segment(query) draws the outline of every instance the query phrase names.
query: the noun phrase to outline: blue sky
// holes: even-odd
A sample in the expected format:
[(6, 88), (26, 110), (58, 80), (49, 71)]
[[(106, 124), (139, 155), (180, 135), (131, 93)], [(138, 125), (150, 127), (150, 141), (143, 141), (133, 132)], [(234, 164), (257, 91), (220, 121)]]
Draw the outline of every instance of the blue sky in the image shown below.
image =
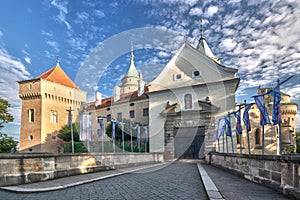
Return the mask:
[[(300, 83), (299, 79), (300, 57), (300, 4), (295, 0), (282, 1), (276, 0), (269, 1), (257, 0), (230, 0), (226, 1), (212, 0), (197, 1), (193, 0), (168, 0), (96, 1), (32, 0), (2, 0), (0, 10), (0, 96), (8, 100), (12, 107), (9, 111), (15, 116), (15, 122), (7, 125), (3, 132), (18, 138), (21, 106), (21, 101), (18, 97), (18, 85), (16, 81), (35, 78), (55, 65), (57, 55), (60, 59), (60, 65), (67, 74), (82, 88), (93, 88), (90, 90), (98, 90), (106, 96), (112, 95), (112, 87), (117, 84), (129, 65), (130, 43), (133, 39), (135, 51), (135, 62), (138, 70), (143, 72), (143, 76), (146, 81), (152, 80), (185, 40), (196, 46), (199, 36), (199, 18), (204, 18), (205, 37), (216, 57), (222, 58), (221, 63), (226, 66), (239, 69), (238, 76), (241, 80), (237, 95), (237, 101), (242, 101), (256, 94), (256, 88), (260, 85), (266, 87), (271, 86), (278, 78), (283, 79), (293, 74), (297, 75), (283, 86), (282, 90), (292, 96), (292, 101), (300, 103)], [(166, 43), (154, 46), (153, 43), (141, 42), (142, 38), (137, 39), (139, 34), (151, 28), (171, 31), (173, 37), (165, 38)], [(101, 52), (99, 59), (110, 57), (104, 65), (100, 67), (104, 69), (102, 73), (98, 74), (94, 82), (88, 82), (81, 77), (93, 68), (97, 70), (99, 66), (93, 66), (87, 65), (87, 61), (93, 52)], [(99, 51), (94, 50), (103, 44), (112, 44)], [(119, 55), (113, 53), (121, 48)]]

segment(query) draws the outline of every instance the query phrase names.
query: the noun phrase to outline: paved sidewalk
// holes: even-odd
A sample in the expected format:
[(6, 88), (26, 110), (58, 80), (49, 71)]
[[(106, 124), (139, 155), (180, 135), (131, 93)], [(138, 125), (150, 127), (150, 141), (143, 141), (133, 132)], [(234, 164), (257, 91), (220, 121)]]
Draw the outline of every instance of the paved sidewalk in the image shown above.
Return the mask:
[(128, 167), (123, 169), (103, 171), (101, 172), (91, 173), (80, 175), (71, 176), (62, 178), (49, 180), (41, 182), (32, 183), (19, 185), (15, 186), (10, 186), (0, 187), (0, 189), (15, 192), (29, 193), (36, 192), (44, 192), (58, 190), (76, 186), (106, 179), (129, 173), (138, 172), (139, 170), (143, 170), (150, 169), (150, 168), (163, 166), (166, 163), (157, 163), (159, 164), (141, 165), (143, 166)]
[(207, 164), (201, 163), (202, 167), (204, 168), (208, 175), (211, 179), (224, 199), (229, 200), (257, 200), (266, 199), (277, 200), (281, 200), (294, 199), (285, 196), (279, 193), (275, 190), (269, 188), (259, 184), (257, 184), (242, 178), (220, 169), (213, 166)]

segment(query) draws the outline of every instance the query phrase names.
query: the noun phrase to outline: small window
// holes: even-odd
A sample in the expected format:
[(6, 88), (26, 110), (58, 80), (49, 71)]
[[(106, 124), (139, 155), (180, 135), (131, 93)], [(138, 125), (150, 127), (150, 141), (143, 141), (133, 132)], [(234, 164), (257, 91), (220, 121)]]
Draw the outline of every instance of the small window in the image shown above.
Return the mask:
[(174, 79), (175, 81), (180, 80), (184, 79), (183, 78), (183, 73), (179, 73), (174, 75)]
[(57, 123), (58, 119), (57, 121), (57, 112), (52, 110), (51, 112), (50, 110), (50, 122), (53, 123)]
[(134, 118), (135, 116), (134, 110), (132, 110), (128, 113), (130, 114), (130, 118)]
[(148, 108), (144, 108), (143, 111), (143, 116), (149, 116), (149, 109)]
[(134, 106), (136, 104), (132, 102), (131, 104), (130, 102), (130, 106)]
[(30, 141), (33, 140), (33, 136), (31, 135), (29, 136), (28, 137), (29, 142)]
[(188, 94), (184, 95), (184, 109), (192, 109), (192, 95), (191, 94)]
[(33, 89), (32, 88), (32, 84), (30, 82), (29, 86), (29, 90)]
[(29, 122), (34, 122), (34, 109), (29, 109), (28, 114), (29, 118)]
[(110, 122), (111, 120), (111, 114), (108, 114), (107, 117), (107, 121)]
[(193, 78), (197, 78), (201, 76), (200, 71), (197, 70), (192, 72), (192, 76)]
[(117, 113), (117, 120), (120, 121), (122, 120), (122, 112), (118, 112), (120, 113)]
[(110, 111), (112, 109), (109, 107), (105, 110)]

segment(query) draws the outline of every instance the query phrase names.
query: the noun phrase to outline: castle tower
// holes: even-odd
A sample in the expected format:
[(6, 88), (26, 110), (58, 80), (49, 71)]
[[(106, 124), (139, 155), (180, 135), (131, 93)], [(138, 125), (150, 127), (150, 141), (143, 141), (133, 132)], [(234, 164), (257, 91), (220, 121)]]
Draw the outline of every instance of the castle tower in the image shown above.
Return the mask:
[(73, 121), (78, 120), (78, 114), (81, 106), (86, 100), (86, 92), (79, 89), (60, 67), (58, 60), (56, 66), (36, 78), (29, 80), (19, 81), (19, 96), (22, 101), (22, 108), (20, 134), (20, 151), (25, 152), (58, 152), (62, 142), (56, 135), (61, 128), (67, 124), (68, 118), (68, 113), (66, 110), (71, 107), (73, 111)]
[(134, 62), (133, 46), (131, 43), (131, 52), (130, 61), (130, 65), (126, 73), (122, 79), (121, 81), (122, 81), (121, 89), (120, 94), (123, 94), (131, 92), (138, 90), (138, 82), (140, 78), (139, 79), (139, 74), (136, 69)]

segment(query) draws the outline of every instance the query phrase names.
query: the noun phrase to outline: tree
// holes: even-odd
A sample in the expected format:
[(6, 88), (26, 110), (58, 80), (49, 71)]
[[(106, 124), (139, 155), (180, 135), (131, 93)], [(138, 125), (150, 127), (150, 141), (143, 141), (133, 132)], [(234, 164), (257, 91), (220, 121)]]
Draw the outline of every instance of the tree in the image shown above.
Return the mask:
[(296, 153), (300, 153), (300, 132), (296, 132)]
[[(129, 124), (131, 121), (127, 119), (123, 119), (124, 124), (125, 122), (124, 131), (124, 141), (129, 141), (131, 137), (130, 134), (130, 129)], [(116, 123), (115, 130), (115, 139), (121, 141), (122, 139), (122, 132), (121, 125), (117, 125)], [(111, 139), (112, 135), (112, 123), (109, 123), (106, 128), (106, 133)], [(133, 130), (133, 139), (135, 139), (137, 134), (137, 130)]]
[(11, 137), (6, 134), (4, 134), (0, 133), (0, 153), (8, 153), (10, 152), (12, 148), (16, 149), (16, 147), (18, 143), (18, 142), (13, 139), (13, 137)]
[[(13, 122), (14, 118), (13, 117), (9, 112), (8, 114), (8, 109), (10, 106), (10, 105), (7, 100), (4, 99), (0, 97), (0, 129), (4, 127), (4, 124), (9, 122)], [(0, 153), (6, 153), (10, 152), (13, 147), (15, 150), (18, 143), (18, 142), (13, 139), (14, 138), (9, 136), (6, 134), (2, 134), (0, 131)]]
[[(64, 125), (60, 131), (59, 129), (59, 134), (57, 136), (64, 141), (67, 142), (71, 141), (71, 128), (69, 126), (65, 125), (65, 127)], [(74, 141), (79, 141), (79, 133), (78, 129), (79, 125), (77, 123), (73, 123), (72, 125), (73, 131), (73, 137)]]
[(2, 128), (4, 123), (12, 122), (14, 119), (12, 115), (7, 111), (10, 106), (10, 105), (7, 100), (3, 99), (0, 96), (0, 128)]

